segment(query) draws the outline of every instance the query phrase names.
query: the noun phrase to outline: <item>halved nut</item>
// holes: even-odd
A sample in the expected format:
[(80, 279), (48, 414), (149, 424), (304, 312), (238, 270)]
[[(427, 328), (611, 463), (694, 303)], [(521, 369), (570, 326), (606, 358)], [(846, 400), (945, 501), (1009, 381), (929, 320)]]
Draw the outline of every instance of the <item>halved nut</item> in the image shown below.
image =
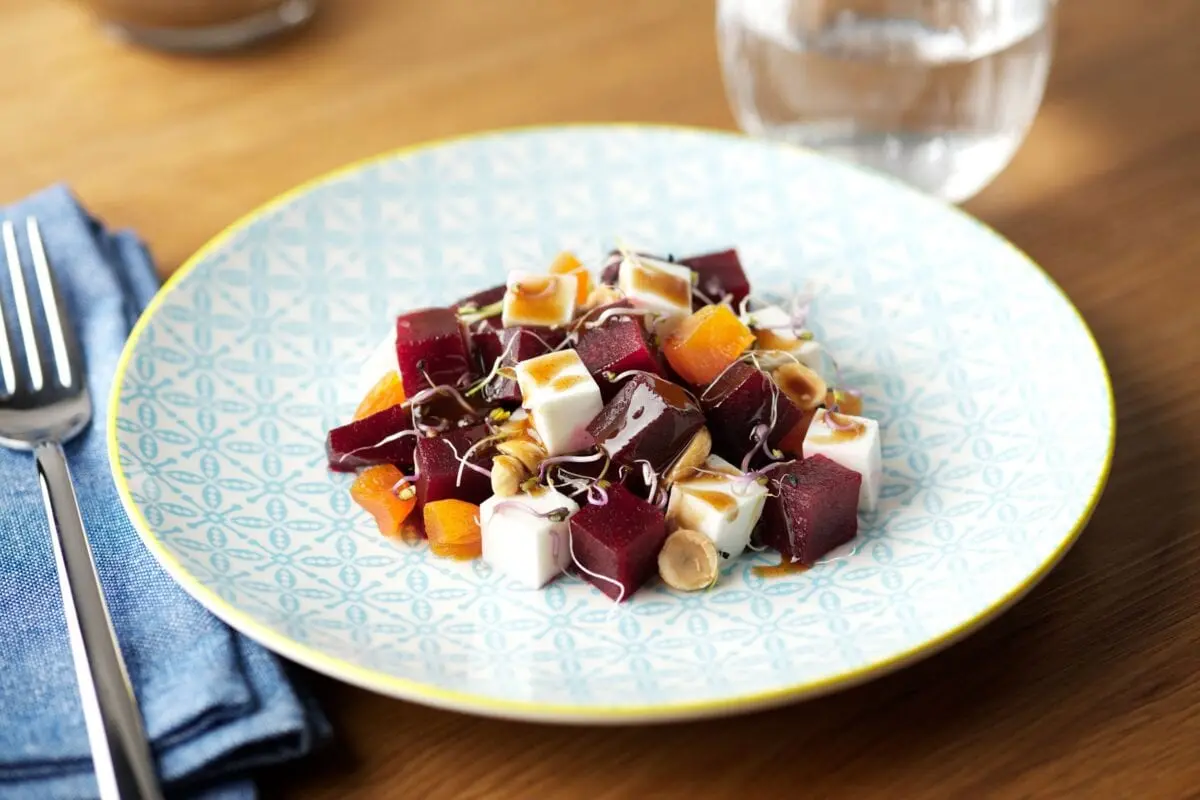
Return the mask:
[(583, 310), (589, 310), (600, 306), (609, 304), (623, 299), (624, 295), (616, 287), (605, 284), (600, 284), (591, 290), (583, 306)]
[(711, 587), (718, 580), (720, 557), (712, 541), (706, 536), (694, 530), (681, 528), (669, 535), (658, 556), (659, 575), (668, 586), (681, 591), (695, 591)]
[(491, 469), (491, 485), (494, 496), (509, 497), (517, 495), (521, 490), (521, 484), (529, 477), (530, 473), (519, 460), (512, 456), (500, 454), (494, 458)]
[(701, 427), (693, 437), (686, 448), (675, 461), (667, 473), (664, 479), (668, 485), (687, 478), (708, 459), (711, 452), (712, 439), (707, 427)]
[(539, 444), (524, 436), (500, 441), (496, 446), (498, 451), (504, 455), (516, 459), (525, 469), (529, 473), (536, 473), (541, 463), (547, 456), (546, 450)]
[(781, 391), (803, 411), (811, 411), (826, 400), (827, 384), (815, 371), (800, 363), (790, 362), (775, 369), (772, 376)]

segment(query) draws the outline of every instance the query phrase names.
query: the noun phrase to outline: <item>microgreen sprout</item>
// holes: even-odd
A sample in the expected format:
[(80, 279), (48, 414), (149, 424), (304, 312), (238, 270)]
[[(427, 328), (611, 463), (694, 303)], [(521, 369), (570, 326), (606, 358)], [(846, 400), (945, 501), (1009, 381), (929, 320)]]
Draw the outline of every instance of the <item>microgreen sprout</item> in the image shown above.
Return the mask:
[(495, 505), (492, 510), (492, 516), (506, 509), (518, 510), (522, 512), (538, 518), (546, 519), (552, 522), (563, 522), (569, 517), (571, 512), (565, 507), (557, 507), (544, 512), (538, 511), (531, 506), (519, 500), (505, 500)]
[(568, 544), (571, 560), (580, 571), (589, 576), (606, 582), (618, 588), (618, 595), (615, 601), (619, 606), (625, 595), (625, 586), (621, 582), (607, 576), (594, 572), (583, 565), (576, 556), (573, 549), (573, 537), (568, 533)]
[(538, 476), (539, 480), (544, 480), (548, 468), (557, 464), (570, 463), (591, 463), (607, 457), (607, 453), (601, 450), (591, 455), (562, 455), (550, 457), (543, 460), (539, 466), (539, 471)]
[(413, 474), (409, 475), (402, 475), (399, 481), (393, 485), (392, 490), (395, 491), (407, 483), (410, 487), (414, 486), (420, 477), (420, 471), (419, 464), (414, 462)]
[(599, 327), (609, 320), (615, 318), (648, 317), (653, 325), (666, 315), (651, 309), (642, 309), (618, 307), (605, 308), (594, 320), (588, 320), (582, 324), (587, 329)]
[(469, 325), (495, 316), (501, 313), (503, 309), (503, 301), (502, 299), (482, 307), (477, 307), (475, 303), (471, 303), (460, 307), (457, 312), (460, 319), (465, 323)]
[(769, 425), (761, 423), (753, 428), (751, 432), (751, 438), (754, 444), (751, 448), (744, 456), (740, 465), (740, 469), (744, 473), (748, 472), (754, 456), (760, 451), (767, 452), (766, 442), (771, 430)]
[(348, 459), (361, 452), (372, 450), (403, 438), (407, 436), (419, 436), (417, 429), (407, 429), (389, 435), (378, 442), (374, 444), (359, 447), (338, 455), (336, 460), (340, 465)]
[(842, 432), (852, 431), (857, 429), (857, 424), (851, 420), (845, 419), (838, 409), (840, 409), (836, 403), (826, 410), (822, 417), (823, 423), (831, 430)]
[(460, 465), (456, 475), (456, 487), (461, 486), (461, 482), (464, 468), (469, 468), (474, 471), (487, 477), (491, 478), (491, 471), (486, 468), (468, 461), (470, 457), (477, 449), (477, 448), (488, 443), (493, 437), (485, 437), (469, 447), (461, 457), (452, 441), (447, 438), (443, 440), (451, 450), (456, 460), (458, 460)]
[(659, 480), (658, 475), (649, 461), (644, 459), (638, 459), (633, 462), (641, 466), (643, 479), (647, 485), (648, 497), (651, 502), (655, 502), (658, 494), (658, 486)]
[(509, 340), (500, 354), (494, 361), (487, 375), (486, 375), (467, 390), (466, 396), (471, 396), (483, 390), (501, 371), (504, 359), (510, 355), (513, 348), (520, 338), (520, 334), (515, 334)]
[(437, 384), (418, 392), (406, 400), (404, 405), (411, 407), (423, 405), (439, 394), (449, 395), (468, 413), (474, 414), (476, 410), (455, 387), (445, 384)]
[(586, 498), (589, 504), (602, 506), (608, 504), (609, 498), (607, 491), (608, 481), (600, 480), (588, 486)]

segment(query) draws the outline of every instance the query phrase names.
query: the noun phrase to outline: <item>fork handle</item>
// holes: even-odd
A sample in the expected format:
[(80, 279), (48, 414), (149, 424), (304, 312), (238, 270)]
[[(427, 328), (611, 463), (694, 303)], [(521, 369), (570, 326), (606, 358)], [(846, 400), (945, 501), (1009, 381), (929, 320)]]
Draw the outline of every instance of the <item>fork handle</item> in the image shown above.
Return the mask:
[(36, 445), (34, 454), (44, 502), (52, 535), (58, 576), (76, 674), (101, 800), (160, 800), (161, 795), (150, 749), (106, 606), (86, 536), (64, 451), (59, 443), (49, 442)]

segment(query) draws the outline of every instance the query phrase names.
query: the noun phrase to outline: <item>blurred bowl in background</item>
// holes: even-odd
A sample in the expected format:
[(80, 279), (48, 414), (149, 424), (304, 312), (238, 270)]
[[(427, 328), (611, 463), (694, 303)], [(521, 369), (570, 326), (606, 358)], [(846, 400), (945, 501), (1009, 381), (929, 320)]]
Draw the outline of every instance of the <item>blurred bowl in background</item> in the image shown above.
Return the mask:
[(84, 0), (84, 5), (91, 9), (107, 30), (120, 39), (159, 49), (188, 52), (218, 52), (239, 48), (302, 25), (316, 12), (317, 0), (167, 0)]

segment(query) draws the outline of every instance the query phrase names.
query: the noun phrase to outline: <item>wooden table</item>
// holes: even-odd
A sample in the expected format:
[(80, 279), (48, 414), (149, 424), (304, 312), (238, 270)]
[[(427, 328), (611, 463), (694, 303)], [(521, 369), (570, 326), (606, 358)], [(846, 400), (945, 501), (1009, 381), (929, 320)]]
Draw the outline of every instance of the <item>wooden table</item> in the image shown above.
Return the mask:
[[(732, 720), (642, 729), (558, 728), (475, 719), (381, 698), (322, 678), (311, 679), (340, 733), (337, 745), (307, 763), (264, 775), (273, 795), (301, 798), (758, 797), (1186, 797), (1200, 782), (1200, 381), (1200, 5), (1192, 0), (1070, 0), (1062, 7), (1059, 48), (1043, 110), (1014, 164), (968, 208), (1032, 254), (1063, 285), (1090, 323), (1109, 361), (1119, 412), (1118, 444), (1108, 491), (1076, 548), (1030, 597), (968, 641), (901, 673), (823, 700)], [(168, 273), (213, 232), (282, 189), (352, 159), (419, 140), (483, 128), (557, 121), (650, 120), (731, 128), (713, 49), (713, 4), (694, 0), (424, 0), (329, 0), (325, 12), (306, 34), (235, 58), (191, 59), (131, 50), (104, 40), (73, 4), (43, 0), (8, 0), (0, 12), (0, 49), (9, 64), (1, 83), (0, 198), (11, 199), (52, 181), (68, 180), (90, 207), (113, 223), (142, 231)]]

